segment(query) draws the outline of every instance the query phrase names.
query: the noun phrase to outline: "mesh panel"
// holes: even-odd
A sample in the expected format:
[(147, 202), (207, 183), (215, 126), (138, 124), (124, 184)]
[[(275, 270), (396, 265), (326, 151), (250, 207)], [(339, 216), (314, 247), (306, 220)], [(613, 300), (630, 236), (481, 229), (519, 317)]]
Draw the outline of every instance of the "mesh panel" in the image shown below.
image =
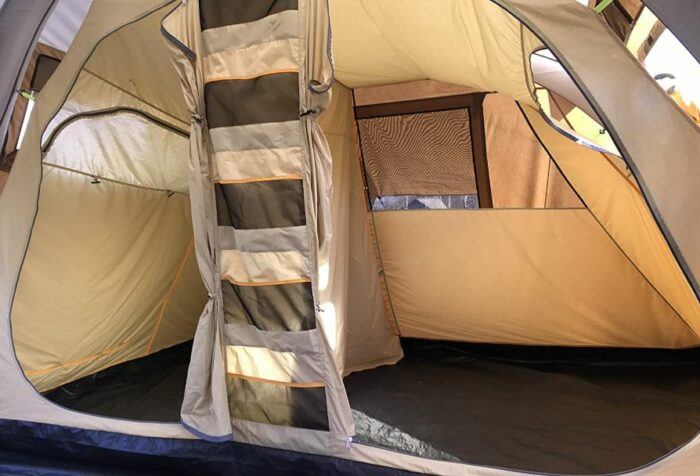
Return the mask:
[(410, 195), (473, 195), (477, 193), (468, 110), (464, 108), (452, 110), (364, 119), (358, 121), (368, 183), (372, 202), (376, 197)]

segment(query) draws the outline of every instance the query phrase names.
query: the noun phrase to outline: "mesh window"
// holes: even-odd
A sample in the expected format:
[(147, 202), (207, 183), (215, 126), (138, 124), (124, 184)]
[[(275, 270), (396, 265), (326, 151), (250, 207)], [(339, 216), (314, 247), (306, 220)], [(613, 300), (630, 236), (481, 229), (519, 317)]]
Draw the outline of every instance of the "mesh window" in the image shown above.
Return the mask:
[[(431, 203), (439, 204), (439, 208), (451, 208), (450, 204), (454, 201), (457, 208), (475, 208), (477, 191), (468, 108), (363, 119), (358, 120), (360, 138), (371, 202), (375, 209), (396, 209), (421, 207), (432, 208)], [(400, 206), (409, 202), (414, 205)], [(438, 200), (427, 200), (433, 196)], [(448, 196), (456, 196), (451, 201)], [(414, 197), (407, 201), (407, 196)]]

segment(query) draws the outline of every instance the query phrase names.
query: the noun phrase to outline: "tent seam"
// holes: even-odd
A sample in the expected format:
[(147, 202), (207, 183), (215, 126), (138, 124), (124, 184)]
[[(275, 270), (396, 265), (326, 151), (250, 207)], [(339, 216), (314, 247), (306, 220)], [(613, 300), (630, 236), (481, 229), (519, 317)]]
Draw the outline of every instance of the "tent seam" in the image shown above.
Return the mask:
[(183, 273), (186, 264), (192, 253), (194, 246), (194, 238), (192, 238), (189, 243), (184, 257), (181, 262), (174, 278), (165, 296), (164, 296), (160, 311), (155, 326), (144, 355), (150, 354), (154, 343), (157, 336), (166, 311), (170, 302), (170, 299)]
[[(567, 183), (576, 194), (584, 205), (586, 209), (615, 245), (622, 254), (638, 272), (647, 283), (666, 304), (685, 325), (696, 338), (700, 337), (696, 331), (692, 327), (658, 289), (651, 282), (644, 272), (643, 273), (635, 263), (622, 248), (618, 242), (612, 237), (608, 231), (602, 224), (597, 217), (590, 209), (586, 202), (581, 196), (576, 188), (572, 185), (567, 176), (561, 169), (551, 153), (533, 127), (529, 119), (522, 108), (522, 106), (516, 101), (518, 107), (529, 128), (558, 170)], [(539, 112), (542, 113), (541, 109)]]

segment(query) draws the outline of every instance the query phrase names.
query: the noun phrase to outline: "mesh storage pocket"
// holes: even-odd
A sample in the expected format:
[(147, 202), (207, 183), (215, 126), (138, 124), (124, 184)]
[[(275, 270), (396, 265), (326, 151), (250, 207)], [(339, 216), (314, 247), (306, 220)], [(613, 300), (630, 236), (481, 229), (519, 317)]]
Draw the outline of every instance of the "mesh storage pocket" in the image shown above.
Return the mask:
[(239, 286), (228, 281), (222, 281), (224, 304), (225, 321), (229, 323), (248, 324), (265, 331), (287, 331), (296, 332), (315, 329), (315, 317), (311, 283), (301, 283), (265, 286)]
[(218, 220), (219, 226), (232, 226), (237, 229), (253, 229), (291, 227), (305, 225), (306, 221), (304, 203), (303, 185), (302, 180), (271, 180), (258, 182), (227, 184), (216, 184), (216, 193)]
[(229, 393), (229, 405), (232, 418), (245, 421), (326, 431), (329, 430), (324, 377), (325, 367), (322, 356), (315, 350), (318, 344), (316, 332), (265, 332), (241, 324), (227, 324), (225, 328), (231, 344), (226, 346), (227, 382)]
[(251, 380), (227, 375), (227, 383), (229, 398), (229, 410), (232, 418), (260, 423), (325, 431), (329, 431), (325, 387), (303, 387), (283, 385)]

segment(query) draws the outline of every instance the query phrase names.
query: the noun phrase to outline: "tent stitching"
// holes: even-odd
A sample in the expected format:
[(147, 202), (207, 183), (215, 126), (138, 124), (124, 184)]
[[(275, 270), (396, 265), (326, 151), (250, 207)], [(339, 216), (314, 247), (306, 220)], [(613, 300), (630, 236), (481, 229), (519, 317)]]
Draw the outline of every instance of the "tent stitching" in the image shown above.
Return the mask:
[(189, 243), (185, 254), (181, 262), (174, 278), (165, 296), (164, 296), (162, 305), (151, 337), (144, 355), (150, 354), (159, 330), (172, 295), (181, 277), (186, 264), (191, 255), (194, 248), (194, 238), (192, 238)]
[[(650, 286), (697, 338), (700, 337), (694, 329), (668, 301), (664, 295), (654, 286), (645, 274), (639, 268), (602, 224), (586, 203), (561, 169), (558, 164), (533, 127), (523, 110), (520, 104), (516, 102), (523, 117), (533, 133), (540, 143), (563, 177), (585, 206), (586, 210), (590, 213), (598, 224), (605, 232), (623, 255), (639, 273)], [(544, 115), (540, 108), (539, 112)]]

